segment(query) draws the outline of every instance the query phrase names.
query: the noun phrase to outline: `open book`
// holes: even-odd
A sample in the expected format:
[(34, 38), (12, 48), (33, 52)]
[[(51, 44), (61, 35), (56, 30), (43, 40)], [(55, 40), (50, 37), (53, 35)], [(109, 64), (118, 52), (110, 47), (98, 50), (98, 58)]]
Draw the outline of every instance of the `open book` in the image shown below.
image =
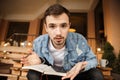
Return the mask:
[(25, 66), (21, 68), (24, 70), (28, 70), (29, 69), (37, 71), (47, 75), (53, 75), (62, 76), (66, 76), (66, 73), (59, 72), (55, 71), (52, 67), (44, 64), (39, 64), (39, 65)]

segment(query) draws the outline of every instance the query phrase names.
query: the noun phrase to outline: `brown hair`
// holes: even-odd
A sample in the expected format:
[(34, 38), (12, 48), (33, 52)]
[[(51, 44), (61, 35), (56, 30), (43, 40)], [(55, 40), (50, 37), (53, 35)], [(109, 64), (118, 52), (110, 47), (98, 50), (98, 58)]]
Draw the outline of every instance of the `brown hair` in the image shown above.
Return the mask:
[(51, 5), (45, 12), (43, 19), (44, 22), (46, 22), (46, 18), (48, 15), (52, 15), (57, 16), (63, 14), (61, 13), (66, 13), (69, 18), (69, 22), (70, 20), (70, 13), (66, 8), (59, 4), (53, 4), (55, 5)]

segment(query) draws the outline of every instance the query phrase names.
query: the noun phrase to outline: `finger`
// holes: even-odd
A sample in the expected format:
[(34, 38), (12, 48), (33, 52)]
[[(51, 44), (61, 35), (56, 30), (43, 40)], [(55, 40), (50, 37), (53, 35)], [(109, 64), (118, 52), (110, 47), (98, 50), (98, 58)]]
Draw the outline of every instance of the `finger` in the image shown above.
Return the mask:
[(33, 50), (31, 49), (26, 50), (30, 53), (33, 53)]
[(21, 59), (21, 63), (24, 64), (27, 62), (23, 60), (22, 61)]
[(31, 64), (29, 62), (25, 62), (24, 65), (27, 66)]
[(73, 80), (78, 74), (81, 69), (81, 63), (80, 63), (76, 65), (75, 65), (72, 72), (73, 72), (73, 73), (70, 78), (70, 80)]
[(70, 76), (66, 76), (62, 77), (62, 80), (70, 78), (68, 77)]
[(30, 65), (30, 63), (29, 62), (25, 62), (22, 64), (26, 65)]
[(66, 73), (68, 74), (61, 79), (63, 80), (68, 78), (72, 78), (71, 77), (74, 73), (74, 71), (73, 72), (72, 70)]
[(82, 69), (86, 67), (87, 63), (86, 60), (85, 62), (83, 62), (81, 69), (82, 67)]
[(31, 50), (33, 49), (28, 49), (28, 54), (27, 52), (26, 56), (23, 57), (26, 58), (30, 56), (31, 55), (37, 54)]
[(23, 55), (22, 59), (28, 58), (25, 56), (29, 55), (27, 54), (28, 55)]
[(76, 69), (74, 73), (71, 75), (70, 80), (72, 80), (78, 75), (79, 71)]
[(62, 77), (62, 80), (69, 78), (70, 78), (70, 74), (67, 73), (66, 76)]
[(71, 80), (73, 80), (76, 76), (76, 74), (73, 74), (70, 79)]
[(21, 61), (22, 64), (26, 64), (24, 63), (28, 62), (28, 59), (24, 58), (22, 58)]
[(76, 66), (75, 66), (67, 73), (73, 72), (75, 70)]
[(67, 72), (67, 76), (64, 76), (63, 79), (66, 79), (71, 77), (72, 75), (73, 74), (74, 74), (75, 69), (75, 65), (71, 70)]
[(27, 52), (26, 56), (28, 57), (29, 55), (33, 54), (33, 50), (32, 49), (28, 49)]

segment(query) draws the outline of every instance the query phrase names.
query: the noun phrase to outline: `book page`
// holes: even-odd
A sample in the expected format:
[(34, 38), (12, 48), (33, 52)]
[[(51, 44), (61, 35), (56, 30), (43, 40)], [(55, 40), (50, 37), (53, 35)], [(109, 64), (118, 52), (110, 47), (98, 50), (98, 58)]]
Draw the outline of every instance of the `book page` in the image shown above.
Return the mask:
[(55, 71), (52, 67), (44, 64), (40, 64), (38, 65), (26, 66), (22, 67), (23, 71), (25, 69), (29, 69), (34, 70), (40, 72), (44, 74), (51, 75), (64, 76), (66, 76), (66, 73), (59, 72)]
[(53, 75), (62, 76), (66, 76), (66, 73), (58, 72), (54, 70), (51, 66), (49, 66), (45, 69), (44, 74)]
[(48, 66), (43, 64), (39, 64), (41, 65), (37, 65), (25, 66), (21, 68), (24, 70), (28, 70), (29, 69), (37, 71), (43, 73)]

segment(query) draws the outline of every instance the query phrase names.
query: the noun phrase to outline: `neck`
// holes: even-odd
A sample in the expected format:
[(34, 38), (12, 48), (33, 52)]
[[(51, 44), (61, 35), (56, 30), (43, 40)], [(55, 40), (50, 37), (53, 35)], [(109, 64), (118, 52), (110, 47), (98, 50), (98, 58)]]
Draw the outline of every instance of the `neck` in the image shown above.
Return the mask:
[(63, 44), (59, 45), (54, 44), (52, 41), (51, 41), (54, 47), (54, 48), (59, 49), (63, 48), (65, 45), (65, 41)]
[(60, 49), (64, 47), (64, 45), (53, 45), (56, 49)]

